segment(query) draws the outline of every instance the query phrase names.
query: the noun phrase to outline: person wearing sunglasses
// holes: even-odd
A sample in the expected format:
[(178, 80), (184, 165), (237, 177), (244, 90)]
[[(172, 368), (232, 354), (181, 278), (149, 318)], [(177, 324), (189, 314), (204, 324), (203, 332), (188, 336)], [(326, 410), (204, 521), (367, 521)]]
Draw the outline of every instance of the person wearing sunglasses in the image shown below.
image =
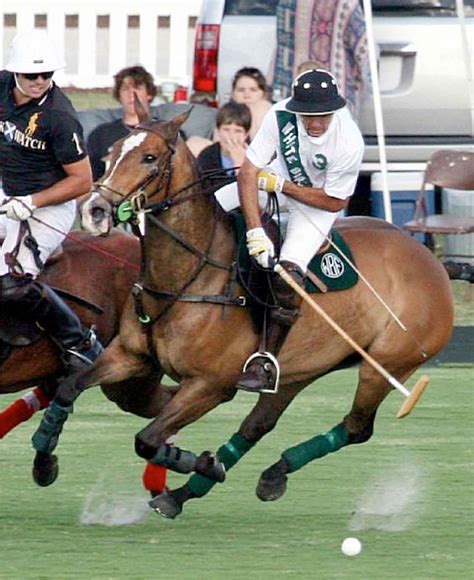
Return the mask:
[(76, 216), (76, 198), (87, 193), (92, 185), (91, 169), (83, 137), (82, 127), (69, 100), (53, 81), (54, 72), (65, 67), (65, 63), (45, 30), (37, 29), (19, 34), (13, 39), (6, 70), (0, 72), (0, 164), (3, 192), (0, 188), (0, 238), (4, 238), (0, 251), (0, 307), (2, 313), (11, 314), (41, 328), (61, 350), (67, 374), (80, 371), (92, 362), (102, 351), (102, 347), (93, 330), (83, 327), (77, 316), (55, 291), (45, 284), (36, 280), (48, 258), (61, 243), (72, 227)]

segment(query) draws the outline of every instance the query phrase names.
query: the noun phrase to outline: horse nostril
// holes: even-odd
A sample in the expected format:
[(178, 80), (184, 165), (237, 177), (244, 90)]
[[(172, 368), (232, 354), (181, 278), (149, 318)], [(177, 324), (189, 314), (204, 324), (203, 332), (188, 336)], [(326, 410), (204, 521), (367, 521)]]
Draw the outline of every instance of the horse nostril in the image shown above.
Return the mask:
[(105, 217), (105, 210), (102, 208), (97, 206), (92, 208), (90, 212), (93, 220), (96, 223), (100, 223)]

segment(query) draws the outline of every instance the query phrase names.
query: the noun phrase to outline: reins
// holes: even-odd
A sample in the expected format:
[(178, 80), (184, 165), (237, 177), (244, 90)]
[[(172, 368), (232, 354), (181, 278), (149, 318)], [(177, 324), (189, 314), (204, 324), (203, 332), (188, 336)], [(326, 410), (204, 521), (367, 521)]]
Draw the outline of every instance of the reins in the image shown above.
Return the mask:
[[(225, 293), (221, 295), (185, 294), (188, 287), (197, 279), (203, 268), (207, 265), (232, 273), (235, 263), (229, 264), (213, 258), (210, 254), (215, 235), (217, 220), (215, 215), (210, 235), (208, 247), (204, 250), (199, 249), (176, 230), (158, 217), (160, 213), (214, 191), (210, 188), (188, 191), (198, 185), (202, 185), (205, 180), (217, 173), (214, 169), (210, 174), (205, 174), (172, 192), (168, 192), (172, 179), (173, 166), (172, 157), (176, 150), (174, 146), (170, 147), (165, 138), (158, 130), (154, 130), (141, 126), (140, 129), (144, 129), (156, 134), (168, 144), (167, 156), (159, 163), (167, 162), (164, 169), (151, 171), (136, 188), (127, 194), (121, 192), (101, 183), (97, 184), (98, 194), (105, 197), (101, 189), (117, 195), (122, 199), (113, 219), (131, 221), (133, 230), (139, 239), (142, 250), (142, 257), (140, 281), (135, 284), (132, 293), (134, 298), (137, 317), (146, 330), (150, 354), (154, 352), (151, 328), (158, 320), (164, 316), (177, 301), (242, 307), (246, 306), (246, 296), (231, 296), (232, 286), (227, 284)], [(144, 212), (151, 223), (170, 237), (177, 243), (198, 258), (198, 262), (186, 282), (177, 292), (159, 291), (143, 283), (143, 279), (147, 266), (145, 238), (137, 223), (136, 216), (139, 212)], [(157, 300), (164, 300), (168, 303), (153, 319), (146, 313), (143, 301), (143, 292)], [(166, 198), (159, 202), (149, 203), (148, 199), (164, 188), (167, 193)], [(158, 181), (151, 191), (145, 191), (154, 181)]]

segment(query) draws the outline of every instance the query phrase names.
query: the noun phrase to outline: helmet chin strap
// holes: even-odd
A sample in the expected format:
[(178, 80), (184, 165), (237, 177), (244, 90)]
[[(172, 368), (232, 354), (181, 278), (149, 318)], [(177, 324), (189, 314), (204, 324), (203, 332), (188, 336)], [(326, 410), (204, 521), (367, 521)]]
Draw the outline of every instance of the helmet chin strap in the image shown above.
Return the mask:
[[(24, 96), (28, 98), (32, 98), (31, 96), (27, 94), (21, 86), (18, 80), (16, 71), (15, 73), (14, 71), (14, 78), (16, 87), (20, 93)], [(50, 79), (48, 86), (45, 92), (50, 89), (52, 83), (52, 79)]]

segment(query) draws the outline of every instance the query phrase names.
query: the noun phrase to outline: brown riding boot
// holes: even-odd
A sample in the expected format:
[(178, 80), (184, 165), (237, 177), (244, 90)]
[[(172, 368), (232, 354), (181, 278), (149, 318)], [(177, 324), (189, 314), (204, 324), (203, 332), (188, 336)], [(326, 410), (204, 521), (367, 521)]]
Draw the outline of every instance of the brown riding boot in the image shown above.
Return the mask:
[[(280, 371), (277, 357), (291, 328), (298, 316), (301, 302), (301, 297), (292, 290), (277, 273), (273, 283), (273, 288), (277, 301), (281, 305), (270, 311), (266, 340), (263, 339), (258, 352), (252, 354), (245, 363), (243, 372), (237, 383), (237, 388), (251, 392), (260, 393), (277, 393)], [(282, 261), (281, 265), (297, 283), (303, 286), (304, 282), (304, 276), (300, 268), (293, 263)]]

